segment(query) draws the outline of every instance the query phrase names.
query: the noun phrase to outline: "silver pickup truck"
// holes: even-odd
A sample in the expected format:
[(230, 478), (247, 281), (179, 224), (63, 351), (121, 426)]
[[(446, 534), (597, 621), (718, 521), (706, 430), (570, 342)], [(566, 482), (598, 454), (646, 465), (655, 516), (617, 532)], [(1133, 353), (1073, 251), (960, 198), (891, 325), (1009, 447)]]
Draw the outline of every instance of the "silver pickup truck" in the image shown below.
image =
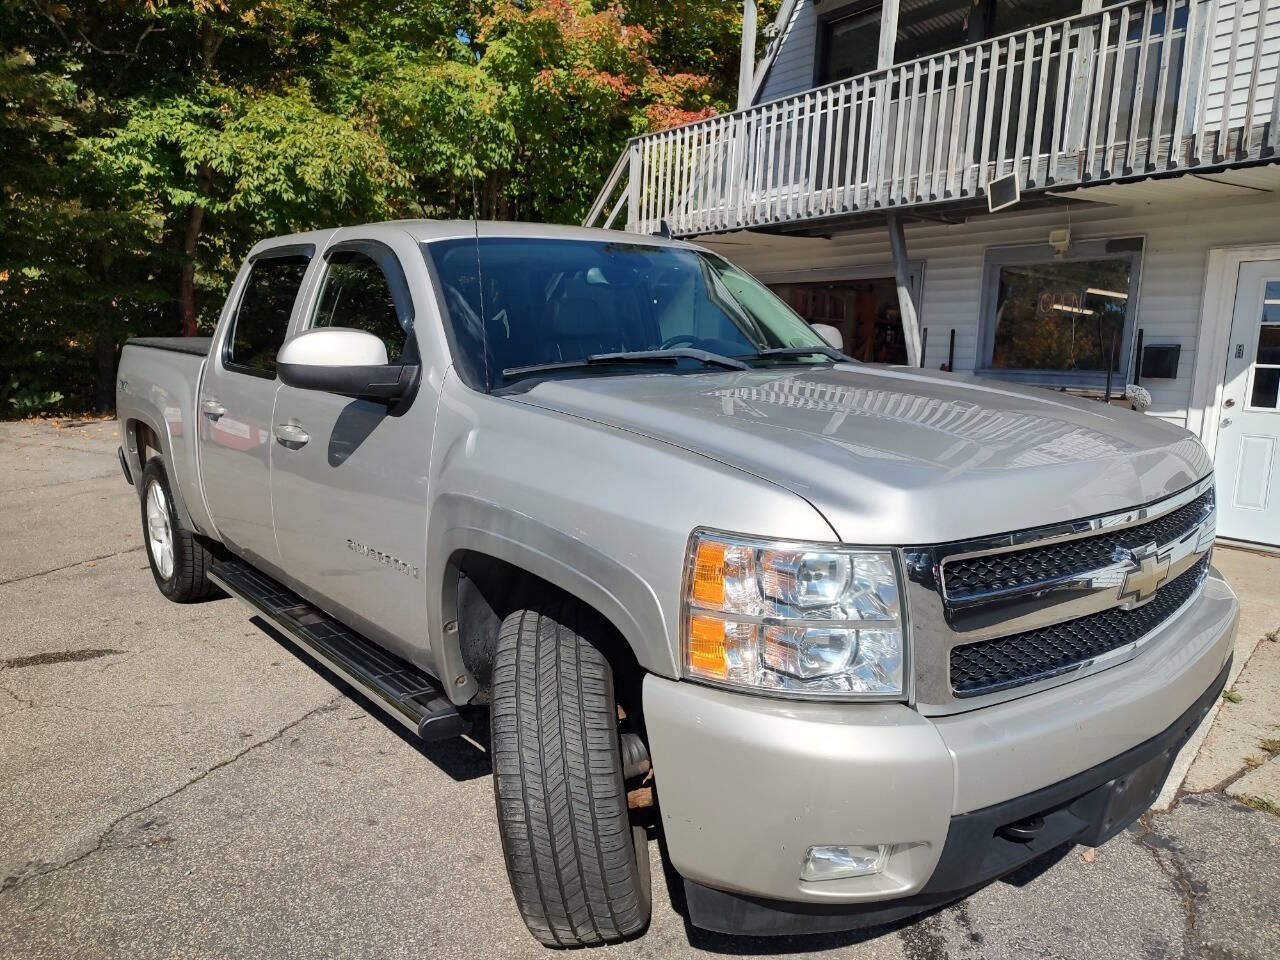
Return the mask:
[(1210, 563), (1215, 527), (1213, 472), (1204, 448), (1184, 430), (1102, 404), (965, 376), (851, 362), (830, 330), (811, 328), (751, 277), (711, 252), (659, 238), (546, 226), (410, 221), (305, 233), (260, 242), (242, 265), (211, 340), (132, 340), (123, 351), (117, 394), (123, 473), (137, 489), (154, 581), (175, 602), (232, 593), (416, 735), (430, 741), (489, 728), (499, 830), (514, 896), (531, 932), (546, 945), (586, 945), (635, 936), (650, 917), (648, 834), (660, 830), (691, 923), (724, 933), (781, 934), (848, 929), (894, 920), (952, 901), (1065, 843), (1102, 844), (1149, 808), (1182, 745), (1225, 686), (1238, 601)]

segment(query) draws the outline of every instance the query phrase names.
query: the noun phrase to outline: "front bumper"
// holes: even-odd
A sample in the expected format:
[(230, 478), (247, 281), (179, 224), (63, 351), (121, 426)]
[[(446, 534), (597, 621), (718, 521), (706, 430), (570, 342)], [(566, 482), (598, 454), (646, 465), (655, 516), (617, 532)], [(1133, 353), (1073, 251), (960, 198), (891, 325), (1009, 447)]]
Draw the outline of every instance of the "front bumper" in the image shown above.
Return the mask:
[[(684, 876), (691, 920), (700, 927), (734, 933), (774, 934), (849, 929), (893, 920), (961, 896), (1066, 841), (1099, 844), (1132, 822), (1156, 796), (1178, 751), (1225, 685), (1238, 612), (1235, 594), (1212, 572), (1197, 600), (1158, 632), (1135, 659), (1091, 677), (1027, 697), (963, 714), (927, 720), (903, 704), (823, 704), (755, 697), (649, 676), (644, 683), (645, 715), (668, 847), (673, 865)], [(893, 844), (886, 870), (873, 876), (816, 882), (799, 880), (801, 863), (810, 845)], [(1006, 841), (999, 829), (1038, 814), (1045, 824), (1030, 842)]]

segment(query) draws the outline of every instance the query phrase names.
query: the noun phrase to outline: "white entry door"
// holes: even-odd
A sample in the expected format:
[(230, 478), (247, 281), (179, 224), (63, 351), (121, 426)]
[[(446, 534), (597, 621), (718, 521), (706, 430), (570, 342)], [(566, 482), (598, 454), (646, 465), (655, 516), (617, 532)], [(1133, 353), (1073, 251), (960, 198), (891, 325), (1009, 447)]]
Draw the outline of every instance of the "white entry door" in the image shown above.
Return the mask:
[(1218, 498), (1217, 532), (1220, 536), (1280, 547), (1280, 260), (1242, 262), (1240, 267), (1225, 376), (1216, 458)]

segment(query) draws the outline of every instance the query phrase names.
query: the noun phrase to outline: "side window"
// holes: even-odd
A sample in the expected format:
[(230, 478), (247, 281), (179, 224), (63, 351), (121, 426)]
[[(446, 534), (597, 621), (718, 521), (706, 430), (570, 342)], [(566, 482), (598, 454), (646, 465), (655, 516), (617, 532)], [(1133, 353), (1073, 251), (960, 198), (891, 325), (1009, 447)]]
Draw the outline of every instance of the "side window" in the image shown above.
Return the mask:
[(353, 250), (342, 250), (330, 255), (311, 327), (339, 327), (363, 330), (378, 336), (385, 344), (389, 362), (396, 363), (404, 353), (408, 331), (412, 325), (412, 314), (407, 307), (408, 291), (403, 289), (399, 306), (387, 275), (379, 264), (366, 253)]
[(276, 355), (285, 337), (292, 309), (309, 263), (309, 257), (302, 255), (260, 257), (253, 262), (245, 289), (238, 304), (231, 334), (224, 352), (224, 365), (264, 375), (274, 376), (276, 368)]

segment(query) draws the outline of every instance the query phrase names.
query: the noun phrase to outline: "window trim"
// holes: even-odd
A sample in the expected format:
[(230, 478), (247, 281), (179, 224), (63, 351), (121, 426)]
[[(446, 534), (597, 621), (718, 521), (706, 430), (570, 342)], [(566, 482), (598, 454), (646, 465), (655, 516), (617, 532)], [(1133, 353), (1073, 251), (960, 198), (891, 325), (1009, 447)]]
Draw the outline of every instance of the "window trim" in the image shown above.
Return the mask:
[[(260, 261), (300, 256), (308, 260), (307, 271), (311, 268), (316, 251), (315, 244), (287, 244), (268, 248), (248, 258), (249, 271), (237, 295), (234, 309), (229, 318), (218, 355), (221, 367), (225, 371), (273, 381), (278, 379), (278, 371), (268, 371), (235, 362), (231, 356), (240, 309), (248, 289), (253, 270)], [(299, 300), (307, 283), (305, 270), (293, 300), (281, 345), (289, 339), (293, 315), (298, 307)]]
[(336, 242), (325, 250), (323, 256), (323, 266), (317, 280), (316, 293), (299, 332), (312, 329), (320, 304), (323, 285), (334, 255), (346, 252), (356, 252), (368, 256), (382, 271), (387, 280), (398, 315), (398, 319), (406, 335), (406, 351), (416, 325), (416, 311), (405, 270), (394, 250), (388, 245), (380, 241), (371, 239), (349, 239)]
[(1119, 351), (1119, 369), (1112, 374), (1112, 384), (1122, 391), (1133, 369), (1133, 353), (1139, 307), (1142, 269), (1146, 246), (1145, 235), (1073, 242), (1067, 254), (1058, 257), (1047, 244), (987, 248), (984, 257), (978, 329), (978, 361), (974, 373), (980, 376), (1037, 386), (1094, 389), (1105, 388), (1107, 371), (1062, 371), (998, 368), (992, 367), (996, 325), (995, 309), (999, 291), (999, 270), (1005, 266), (1096, 260), (1126, 260), (1130, 262), (1129, 295)]
[[(843, 80), (821, 81), (828, 57), (825, 41), (826, 31), (829, 26), (838, 21), (883, 7), (883, 0), (853, 0), (851, 2), (838, 6), (818, 14), (815, 27), (812, 87), (816, 88), (844, 81)], [(878, 65), (872, 65), (872, 72), (878, 69)]]

